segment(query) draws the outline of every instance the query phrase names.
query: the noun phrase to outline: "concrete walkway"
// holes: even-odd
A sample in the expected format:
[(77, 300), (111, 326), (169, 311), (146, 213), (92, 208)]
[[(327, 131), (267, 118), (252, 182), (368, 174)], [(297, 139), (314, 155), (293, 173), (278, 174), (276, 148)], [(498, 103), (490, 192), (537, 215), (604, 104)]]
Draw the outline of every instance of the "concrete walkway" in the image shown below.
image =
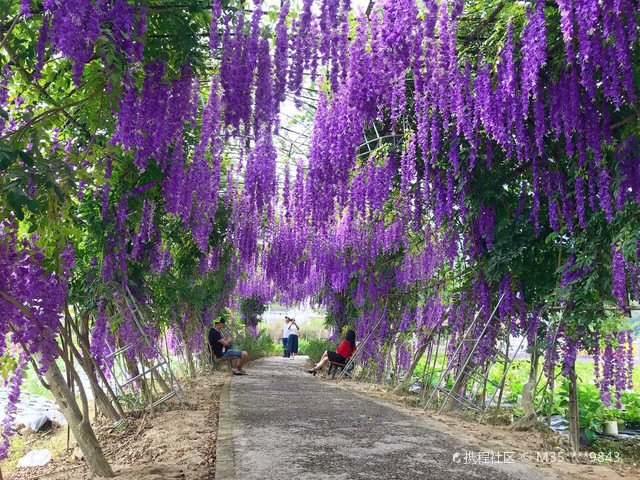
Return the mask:
[(306, 356), (295, 360), (272, 357), (251, 363), (248, 376), (232, 378), (228, 394), (221, 397), (217, 479), (268, 480), (295, 478), (306, 479), (512, 479), (522, 480), (550, 478), (531, 466), (520, 463), (465, 464), (465, 451), (482, 452), (482, 448), (466, 444), (438, 430), (438, 424), (408, 410), (339, 388), (306, 373)]

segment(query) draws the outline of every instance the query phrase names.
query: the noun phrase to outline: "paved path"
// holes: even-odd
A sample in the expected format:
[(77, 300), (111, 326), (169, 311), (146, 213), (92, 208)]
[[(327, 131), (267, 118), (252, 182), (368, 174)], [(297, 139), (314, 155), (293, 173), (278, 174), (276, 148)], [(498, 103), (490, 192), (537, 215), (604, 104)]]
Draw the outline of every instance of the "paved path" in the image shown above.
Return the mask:
[[(464, 450), (479, 452), (481, 448), (465, 444), (448, 434), (438, 431), (437, 424), (405, 409), (336, 387), (329, 382), (315, 378), (305, 372), (306, 356), (295, 360), (272, 357), (251, 363), (248, 376), (232, 378), (226, 406), (224, 396), (221, 405), (220, 436), (227, 439), (227, 447), (219, 447), (218, 478), (249, 480), (262, 480), (296, 478), (305, 479), (466, 479), (510, 479), (519, 480), (556, 478), (544, 475), (533, 467), (524, 464), (464, 465)], [(453, 461), (454, 452), (462, 453), (458, 464)]]

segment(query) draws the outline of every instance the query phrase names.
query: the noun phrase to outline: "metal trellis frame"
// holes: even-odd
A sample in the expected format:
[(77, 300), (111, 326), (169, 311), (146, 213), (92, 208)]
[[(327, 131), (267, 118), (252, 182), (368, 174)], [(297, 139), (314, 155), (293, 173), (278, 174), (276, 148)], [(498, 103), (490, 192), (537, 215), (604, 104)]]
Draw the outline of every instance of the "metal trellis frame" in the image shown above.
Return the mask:
[[(182, 408), (186, 407), (187, 403), (181, 392), (182, 388), (174, 374), (167, 356), (162, 352), (162, 348), (158, 348), (153, 338), (147, 334), (145, 330), (149, 325), (140, 311), (130, 290), (126, 287), (124, 291), (123, 299), (132, 316), (137, 332), (140, 343), (153, 349), (155, 361), (152, 365), (146, 366), (140, 359), (139, 364), (139, 373), (121, 383), (115, 370), (107, 361), (107, 365), (116, 388), (122, 396), (125, 392), (125, 387), (136, 381), (145, 378), (155, 371), (171, 389), (154, 402), (150, 392), (150, 403), (147, 408), (154, 408), (171, 398), (176, 397)], [(126, 374), (127, 371), (121, 363), (120, 356), (135, 347), (130, 343), (111, 351), (105, 359), (113, 359), (118, 366), (121, 374)]]
[[(478, 346), (489, 328), (493, 328), (490, 325), (505, 295), (504, 292), (499, 299), (491, 314), (484, 324), (482, 331), (476, 338), (470, 338), (476, 328), (481, 314), (481, 310), (477, 311), (472, 322), (466, 329), (462, 339), (459, 343), (451, 358), (454, 359), (459, 356), (467, 343), (473, 343), (470, 349), (466, 354), (465, 360), (454, 381), (454, 386), (463, 380), (464, 375), (472, 376), (475, 372), (470, 372), (467, 370)], [(437, 392), (441, 391), (446, 394), (445, 398), (438, 412), (440, 413), (449, 400), (452, 393), (452, 389), (448, 389), (442, 386), (444, 380), (454, 368), (456, 363), (453, 359), (447, 365), (423, 408), (426, 410)], [(479, 410), (479, 407), (462, 397), (459, 401), (466, 402), (471, 409)], [(487, 376), (482, 373), (477, 374), (484, 379)]]

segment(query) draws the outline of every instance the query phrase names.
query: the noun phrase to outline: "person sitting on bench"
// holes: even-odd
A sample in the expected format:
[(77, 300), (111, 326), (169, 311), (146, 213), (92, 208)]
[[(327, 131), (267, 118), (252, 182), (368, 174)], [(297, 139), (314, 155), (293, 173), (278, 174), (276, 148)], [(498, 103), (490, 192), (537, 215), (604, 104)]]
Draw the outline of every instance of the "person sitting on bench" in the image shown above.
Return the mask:
[(346, 364), (348, 358), (352, 355), (356, 348), (356, 342), (355, 344), (356, 336), (354, 330), (349, 330), (346, 334), (345, 339), (339, 346), (335, 352), (331, 351), (325, 351), (320, 361), (315, 365), (313, 369), (308, 370), (308, 373), (315, 375), (325, 364), (329, 362), (344, 365)]
[(232, 348), (232, 338), (225, 338), (224, 334), (220, 331), (225, 322), (224, 317), (219, 317), (209, 332), (208, 336), (208, 340), (213, 350), (215, 357), (220, 360), (234, 358), (238, 358), (236, 365), (232, 370), (233, 375), (246, 375), (247, 373), (243, 370), (242, 365), (246, 362), (248, 355), (246, 351), (237, 350)]

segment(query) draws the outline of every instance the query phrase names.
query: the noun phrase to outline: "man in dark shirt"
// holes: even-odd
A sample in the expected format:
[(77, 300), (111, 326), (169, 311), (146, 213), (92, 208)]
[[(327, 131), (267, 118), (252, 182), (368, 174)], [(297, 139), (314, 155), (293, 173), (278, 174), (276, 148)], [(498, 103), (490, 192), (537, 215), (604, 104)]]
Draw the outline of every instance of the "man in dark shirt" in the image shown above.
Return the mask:
[(225, 322), (224, 318), (220, 317), (209, 331), (208, 340), (211, 347), (216, 358), (220, 359), (235, 358), (239, 358), (234, 368), (233, 366), (232, 373), (235, 375), (246, 375), (246, 371), (244, 371), (242, 367), (246, 361), (248, 356), (246, 351), (237, 350), (232, 348), (232, 338), (225, 338), (224, 334), (220, 331)]

